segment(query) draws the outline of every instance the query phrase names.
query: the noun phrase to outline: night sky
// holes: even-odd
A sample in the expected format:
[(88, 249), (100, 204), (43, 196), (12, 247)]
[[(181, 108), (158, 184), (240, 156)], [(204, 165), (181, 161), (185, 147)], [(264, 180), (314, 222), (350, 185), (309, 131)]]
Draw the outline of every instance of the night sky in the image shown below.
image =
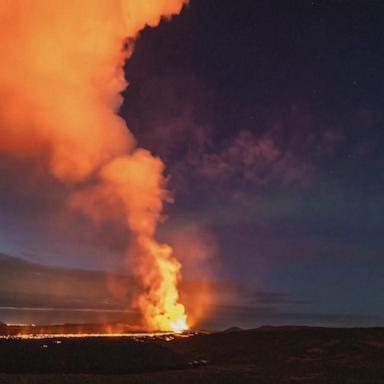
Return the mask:
[[(159, 238), (171, 242), (184, 260), (185, 281), (207, 279), (217, 288), (216, 309), (207, 323), (219, 326), (237, 325), (247, 327), (263, 324), (384, 325), (384, 310), (381, 293), (384, 289), (384, 156), (383, 152), (384, 52), (384, 4), (380, 1), (192, 0), (180, 15), (154, 29), (146, 29), (136, 43), (133, 57), (126, 63), (126, 74), (129, 84), (120, 113), (137, 138), (138, 145), (150, 150), (164, 161), (175, 202), (166, 206), (167, 218), (159, 230)], [(51, 180), (41, 181), (30, 190), (24, 187), (30, 171), (26, 165), (4, 158), (1, 165), (0, 214), (0, 252), (38, 263), (82, 269), (117, 269), (127, 240), (122, 229), (112, 225), (94, 230), (77, 217), (76, 224), (64, 228), (53, 223), (64, 188)], [(9, 171), (12, 167), (18, 171), (11, 183)], [(45, 191), (57, 190), (55, 197)]]

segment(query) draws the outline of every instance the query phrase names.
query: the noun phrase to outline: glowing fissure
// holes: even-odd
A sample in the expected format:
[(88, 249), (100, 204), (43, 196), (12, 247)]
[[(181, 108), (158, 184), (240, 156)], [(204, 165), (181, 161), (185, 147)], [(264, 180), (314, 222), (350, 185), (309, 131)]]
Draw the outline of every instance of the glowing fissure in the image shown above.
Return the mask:
[(47, 162), (50, 173), (62, 182), (74, 186), (69, 201), (70, 206), (81, 210), (97, 221), (108, 219), (111, 206), (125, 209), (127, 226), (133, 235), (133, 243), (128, 251), (129, 257), (134, 259), (134, 272), (140, 283), (141, 289), (133, 304), (142, 312), (146, 328), (153, 330), (170, 330), (181, 331), (187, 329), (187, 318), (183, 305), (179, 302), (178, 283), (180, 279), (180, 263), (175, 259), (169, 246), (155, 240), (156, 227), (161, 217), (163, 203), (169, 196), (165, 186), (163, 163), (144, 149), (136, 148), (135, 142), (124, 121), (116, 113), (122, 101), (120, 94), (126, 85), (122, 66), (132, 51), (132, 45), (128, 43), (147, 25), (155, 27), (163, 17), (169, 17), (180, 12), (186, 0), (0, 0), (0, 23), (3, 54), (0, 63), (0, 81), (3, 104), (0, 109), (1, 136), (0, 141), (0, 152), (13, 156), (37, 156)]

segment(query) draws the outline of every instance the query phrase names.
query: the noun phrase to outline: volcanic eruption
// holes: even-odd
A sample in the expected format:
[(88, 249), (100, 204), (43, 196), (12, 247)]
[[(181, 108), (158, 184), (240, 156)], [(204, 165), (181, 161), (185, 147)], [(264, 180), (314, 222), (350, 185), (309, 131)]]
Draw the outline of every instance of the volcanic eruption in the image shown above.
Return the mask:
[(145, 26), (155, 27), (163, 17), (168, 18), (180, 12), (186, 0), (0, 0), (0, 23), (3, 54), (0, 63), (0, 77), (2, 104), (0, 108), (0, 151), (3, 155), (20, 158), (39, 158), (51, 175), (71, 189), (68, 201), (69, 207), (79, 210), (95, 221), (107, 220), (117, 210), (124, 210), (127, 228), (132, 238), (126, 255), (133, 259), (134, 273), (141, 287), (132, 304), (142, 313), (147, 330), (182, 331), (188, 328), (185, 310), (179, 299), (178, 285), (181, 265), (173, 255), (171, 247), (156, 240), (156, 229), (162, 213), (163, 202), (170, 199), (165, 183), (163, 162), (148, 151), (138, 147), (125, 122), (117, 113), (122, 101), (121, 93), (127, 86), (123, 69), (124, 63), (132, 53), (134, 40)]

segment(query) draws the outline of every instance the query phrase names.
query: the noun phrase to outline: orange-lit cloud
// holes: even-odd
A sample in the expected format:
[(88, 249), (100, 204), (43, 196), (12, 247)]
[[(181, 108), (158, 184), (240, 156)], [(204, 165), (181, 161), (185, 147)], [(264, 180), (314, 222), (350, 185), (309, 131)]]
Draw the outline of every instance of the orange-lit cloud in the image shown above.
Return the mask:
[(38, 157), (46, 166), (47, 171), (63, 183), (70, 184), (75, 191), (69, 203), (101, 221), (109, 212), (99, 206), (124, 210), (128, 227), (135, 237), (129, 252), (136, 262), (135, 271), (142, 288), (135, 300), (142, 313), (148, 327), (167, 330), (185, 328), (187, 321), (184, 308), (179, 301), (177, 286), (180, 276), (180, 264), (172, 255), (171, 247), (156, 242), (155, 234), (164, 201), (167, 197), (162, 162), (143, 149), (137, 149), (135, 140), (123, 120), (116, 114), (122, 102), (121, 93), (127, 85), (123, 70), (124, 61), (131, 55), (134, 37), (146, 26), (156, 27), (163, 16), (167, 18), (180, 12), (186, 0), (70, 0), (66, 1), (32, 0), (0, 0), (1, 39), (3, 52), (0, 62), (0, 95), (3, 101), (0, 110), (0, 153), (15, 157)]

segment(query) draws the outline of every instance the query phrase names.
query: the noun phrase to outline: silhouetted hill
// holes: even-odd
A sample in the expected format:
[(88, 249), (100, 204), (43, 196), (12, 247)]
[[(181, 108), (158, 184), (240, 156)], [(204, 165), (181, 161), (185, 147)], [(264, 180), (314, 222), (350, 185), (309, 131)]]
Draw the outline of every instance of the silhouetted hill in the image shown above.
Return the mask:
[(228, 328), (221, 332), (224, 333), (229, 333), (238, 332), (242, 331), (242, 329), (238, 327), (232, 327)]

